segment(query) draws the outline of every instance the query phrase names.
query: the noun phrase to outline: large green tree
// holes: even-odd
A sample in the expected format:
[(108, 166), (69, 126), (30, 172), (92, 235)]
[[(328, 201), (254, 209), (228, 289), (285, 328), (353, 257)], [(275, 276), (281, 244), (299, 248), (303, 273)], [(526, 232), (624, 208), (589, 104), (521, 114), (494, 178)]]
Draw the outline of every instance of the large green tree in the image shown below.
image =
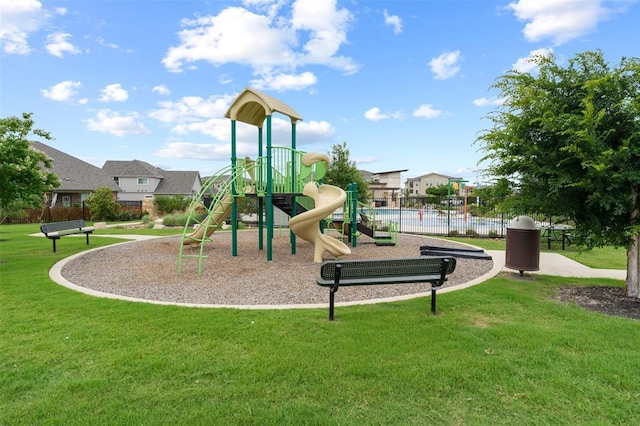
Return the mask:
[(60, 182), (57, 176), (46, 169), (52, 166), (51, 159), (44, 153), (33, 148), (28, 138), (34, 135), (47, 140), (52, 139), (49, 133), (38, 129), (33, 129), (34, 122), (31, 117), (32, 113), (23, 113), (22, 118), (14, 116), (0, 119), (0, 224), (15, 206), (26, 207), (37, 207), (42, 204), (45, 192), (49, 192), (59, 186)]
[(481, 161), (487, 164), (486, 171), (492, 176), (509, 179), (514, 185), (519, 200), (525, 208), (551, 215), (566, 215), (574, 220), (577, 239), (586, 248), (609, 245), (627, 248), (627, 295), (640, 299), (639, 268), (640, 264), (640, 60), (636, 58), (622, 58), (620, 64), (612, 67), (606, 62), (602, 51), (579, 53), (563, 66), (557, 63), (554, 57), (538, 57), (533, 60), (538, 66), (538, 73), (508, 72), (499, 78), (493, 87), (500, 91), (506, 102), (489, 116), (494, 126), (481, 133), (477, 141), (481, 144), (485, 154)]
[(358, 191), (358, 200), (362, 202), (367, 202), (370, 198), (368, 183), (364, 179), (356, 167), (355, 162), (350, 159), (350, 152), (345, 141), (341, 144), (336, 144), (332, 146), (330, 155), (331, 163), (322, 182), (333, 185), (341, 188), (347, 190), (349, 184), (356, 183)]

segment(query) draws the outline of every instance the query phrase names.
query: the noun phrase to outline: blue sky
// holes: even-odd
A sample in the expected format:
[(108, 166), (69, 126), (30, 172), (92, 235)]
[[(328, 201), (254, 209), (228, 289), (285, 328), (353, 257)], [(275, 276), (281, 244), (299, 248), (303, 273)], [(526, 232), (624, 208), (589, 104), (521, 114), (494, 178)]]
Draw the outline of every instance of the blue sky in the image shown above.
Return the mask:
[[(535, 54), (553, 54), (561, 64), (579, 52), (601, 48), (610, 64), (617, 65), (622, 57), (640, 57), (640, 2), (636, 0), (400, 0), (393, 1), (271, 0), (219, 1), (117, 0), (88, 1), (0, 0), (0, 116), (5, 117), (33, 111), (36, 127), (49, 131), (55, 139), (47, 144), (100, 167), (108, 160), (143, 160), (167, 170), (198, 170), (205, 177), (230, 164), (230, 121), (223, 117), (230, 103), (245, 87), (252, 87), (285, 102), (302, 116), (297, 135), (297, 148), (309, 152), (330, 152), (331, 146), (345, 141), (358, 168), (376, 172), (408, 169), (403, 178), (436, 172), (477, 181), (480, 153), (474, 142), (478, 132), (491, 126), (486, 116), (502, 102), (490, 86), (509, 69), (537, 72), (526, 59)], [(243, 127), (238, 130), (238, 155), (255, 157), (258, 149), (255, 129)], [(289, 125), (281, 115), (274, 115), (274, 145), (290, 146)]]

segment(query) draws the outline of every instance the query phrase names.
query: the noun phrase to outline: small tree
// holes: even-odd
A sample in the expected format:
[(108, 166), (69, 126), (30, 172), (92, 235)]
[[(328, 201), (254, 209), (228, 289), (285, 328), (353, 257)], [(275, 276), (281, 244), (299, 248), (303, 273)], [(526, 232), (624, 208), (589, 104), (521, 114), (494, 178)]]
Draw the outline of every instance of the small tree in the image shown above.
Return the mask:
[(14, 212), (16, 206), (25, 207), (39, 207), (43, 202), (45, 193), (49, 192), (60, 185), (60, 181), (56, 175), (46, 169), (52, 167), (52, 160), (44, 153), (35, 149), (27, 138), (32, 134), (47, 140), (53, 139), (49, 133), (38, 129), (33, 129), (34, 122), (31, 118), (32, 113), (23, 113), (21, 118), (15, 116), (0, 119), (0, 224), (4, 221), (7, 215)]
[(506, 100), (505, 104), (490, 116), (493, 126), (477, 138), (484, 146), (488, 174), (510, 180), (522, 207), (529, 211), (570, 217), (576, 223), (575, 238), (587, 248), (609, 245), (627, 248), (627, 296), (640, 299), (640, 59), (623, 57), (619, 66), (612, 68), (605, 60), (601, 51), (581, 53), (569, 60), (566, 68), (556, 64), (553, 57), (537, 57), (534, 62), (540, 67), (537, 75), (512, 71), (499, 78), (494, 86)]
[(99, 187), (85, 201), (91, 212), (92, 220), (112, 220), (117, 216), (118, 205), (114, 199), (113, 190), (107, 187)]
[(356, 183), (358, 190), (358, 200), (362, 202), (367, 202), (370, 198), (368, 183), (364, 179), (356, 167), (355, 162), (351, 161), (349, 157), (350, 153), (345, 142), (341, 144), (332, 145), (332, 150), (330, 154), (331, 162), (323, 181), (324, 183), (336, 186), (344, 190), (348, 189), (349, 184)]

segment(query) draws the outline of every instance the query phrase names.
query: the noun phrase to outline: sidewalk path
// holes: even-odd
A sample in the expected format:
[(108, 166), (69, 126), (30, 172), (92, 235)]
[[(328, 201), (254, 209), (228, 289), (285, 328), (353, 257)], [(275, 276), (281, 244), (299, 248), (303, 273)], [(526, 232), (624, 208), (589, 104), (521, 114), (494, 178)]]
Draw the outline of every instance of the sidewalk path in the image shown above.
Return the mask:
[[(566, 277), (587, 278), (608, 278), (626, 280), (626, 270), (600, 269), (595, 269), (591, 268), (557, 253), (540, 253), (539, 271), (525, 271), (525, 273)], [(505, 267), (505, 251), (498, 251), (486, 250), (493, 257), (494, 265), (498, 264), (502, 265), (501, 270), (510, 271), (514, 271)]]

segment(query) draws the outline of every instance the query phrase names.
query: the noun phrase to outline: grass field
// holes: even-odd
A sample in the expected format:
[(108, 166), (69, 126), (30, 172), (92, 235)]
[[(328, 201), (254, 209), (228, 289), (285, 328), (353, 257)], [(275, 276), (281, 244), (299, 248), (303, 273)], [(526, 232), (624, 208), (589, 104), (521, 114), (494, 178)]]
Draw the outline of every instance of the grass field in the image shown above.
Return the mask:
[[(60, 259), (86, 249), (84, 238), (64, 238), (54, 254), (49, 240), (27, 236), (38, 229), (36, 225), (0, 225), (0, 425), (175, 424), (239, 424), (246, 425), (289, 424), (345, 425), (398, 424), (409, 425), (440, 424), (450, 425), (633, 424), (640, 423), (640, 383), (634, 375), (640, 368), (640, 321), (606, 316), (554, 301), (551, 297), (560, 285), (623, 285), (623, 281), (578, 279), (538, 276), (499, 276), (477, 286), (438, 296), (439, 315), (429, 316), (425, 299), (341, 308), (338, 321), (328, 322), (325, 309), (275, 310), (206, 309), (151, 305), (95, 298), (60, 287), (48, 279), (48, 269)], [(120, 240), (93, 237), (91, 248)]]

